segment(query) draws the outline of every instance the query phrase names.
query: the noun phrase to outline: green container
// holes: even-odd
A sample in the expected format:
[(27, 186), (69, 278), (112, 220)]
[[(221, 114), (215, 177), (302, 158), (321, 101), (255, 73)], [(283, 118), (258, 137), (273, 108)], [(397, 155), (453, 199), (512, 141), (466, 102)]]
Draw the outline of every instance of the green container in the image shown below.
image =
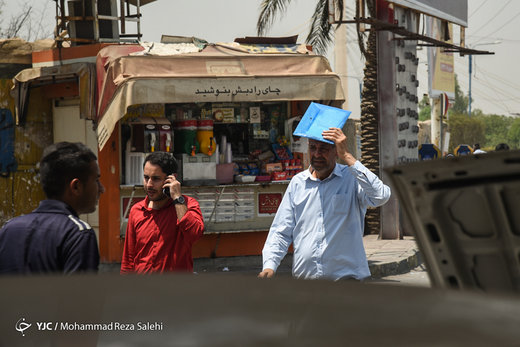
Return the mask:
[(195, 154), (199, 152), (199, 144), (197, 140), (197, 120), (183, 120), (175, 122), (174, 133), (174, 152), (180, 154), (182, 153), (191, 154), (193, 150), (193, 146), (195, 146), (194, 150)]

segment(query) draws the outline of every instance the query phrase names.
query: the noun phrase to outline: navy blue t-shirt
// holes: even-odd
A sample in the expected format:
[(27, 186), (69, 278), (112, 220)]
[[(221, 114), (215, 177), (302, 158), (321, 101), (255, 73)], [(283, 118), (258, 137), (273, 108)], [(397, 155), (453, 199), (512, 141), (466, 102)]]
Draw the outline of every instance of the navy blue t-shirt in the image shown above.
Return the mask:
[(69, 273), (85, 271), (97, 271), (99, 263), (99, 252), (94, 230), (85, 222), (80, 219), (75, 211), (62, 201), (54, 200), (42, 200), (38, 208), (29, 214), (11, 219), (0, 230), (0, 274), (57, 273)]

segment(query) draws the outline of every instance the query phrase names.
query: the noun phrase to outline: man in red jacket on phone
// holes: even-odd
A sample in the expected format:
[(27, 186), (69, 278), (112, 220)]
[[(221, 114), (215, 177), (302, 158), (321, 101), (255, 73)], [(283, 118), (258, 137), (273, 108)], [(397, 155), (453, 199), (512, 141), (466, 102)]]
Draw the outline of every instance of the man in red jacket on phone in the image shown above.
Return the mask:
[(193, 198), (182, 195), (180, 182), (175, 177), (178, 165), (172, 154), (164, 152), (153, 152), (145, 158), (143, 173), (143, 181), (146, 198), (132, 206), (129, 216), (121, 267), (121, 273), (144, 273), (178, 271), (183, 272), (193, 272), (192, 245), (203, 235), (204, 225), (203, 218), (198, 202)]

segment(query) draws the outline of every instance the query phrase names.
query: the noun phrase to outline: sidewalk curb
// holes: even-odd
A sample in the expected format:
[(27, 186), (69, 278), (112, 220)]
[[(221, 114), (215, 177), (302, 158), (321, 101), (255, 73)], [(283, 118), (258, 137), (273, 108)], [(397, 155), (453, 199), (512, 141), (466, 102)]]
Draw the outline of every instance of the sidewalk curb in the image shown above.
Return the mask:
[(410, 251), (408, 256), (398, 261), (393, 261), (385, 263), (376, 263), (369, 260), (369, 267), (373, 278), (379, 278), (407, 273), (422, 264), (422, 258), (420, 252), (416, 249)]
[[(210, 258), (198, 258), (194, 259), (194, 272), (201, 274), (206, 273), (221, 272), (244, 273), (258, 274), (262, 268), (262, 255), (254, 255), (252, 256), (224, 257)], [(389, 276), (407, 273), (423, 263), (421, 254), (417, 247), (413, 247), (401, 255), (390, 261), (382, 260), (383, 258), (371, 255), (368, 258), (369, 267), (371, 272), (372, 278), (376, 279)], [(291, 275), (292, 258), (292, 254), (288, 254), (282, 261), (277, 271), (278, 275)], [(100, 266), (100, 273), (109, 272), (119, 272), (120, 267), (120, 263), (109, 264), (103, 263)]]

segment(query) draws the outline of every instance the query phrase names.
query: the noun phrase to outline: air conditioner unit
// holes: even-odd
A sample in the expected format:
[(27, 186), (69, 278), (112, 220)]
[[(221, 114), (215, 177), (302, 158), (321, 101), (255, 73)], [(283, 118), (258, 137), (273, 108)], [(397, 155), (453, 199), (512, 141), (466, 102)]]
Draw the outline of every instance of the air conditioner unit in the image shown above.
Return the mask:
[(143, 167), (145, 159), (147, 154), (139, 152), (127, 152), (126, 156), (125, 175), (125, 181), (126, 185), (143, 185)]
[[(99, 42), (119, 42), (119, 25), (117, 20), (118, 16), (116, 0), (69, 0), (67, 4), (69, 16), (76, 19), (70, 20), (68, 30), (71, 38), (86, 39), (94, 40), (96, 37), (96, 24), (92, 19), (96, 14), (97, 8), (97, 15), (114, 17), (114, 19), (99, 19), (97, 27), (99, 38)], [(86, 42), (78, 42), (72, 41), (72, 45), (77, 45), (86, 44)], [(82, 17), (89, 18), (84, 20), (77, 19)]]

